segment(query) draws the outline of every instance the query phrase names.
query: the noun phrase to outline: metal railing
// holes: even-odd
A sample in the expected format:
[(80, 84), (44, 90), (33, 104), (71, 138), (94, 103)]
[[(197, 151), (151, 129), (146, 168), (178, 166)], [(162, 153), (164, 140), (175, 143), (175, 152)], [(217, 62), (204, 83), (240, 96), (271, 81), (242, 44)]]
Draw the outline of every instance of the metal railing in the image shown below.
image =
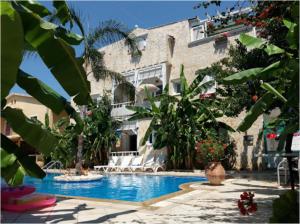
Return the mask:
[[(63, 169), (63, 165), (62, 162), (58, 161), (50, 161), (50, 162), (43, 166), (42, 169), (45, 170), (46, 174), (47, 173), (49, 169), (53, 169), (55, 167), (56, 169), (60, 169), (59, 170), (61, 174), (61, 170)], [(58, 167), (57, 166), (58, 164)]]

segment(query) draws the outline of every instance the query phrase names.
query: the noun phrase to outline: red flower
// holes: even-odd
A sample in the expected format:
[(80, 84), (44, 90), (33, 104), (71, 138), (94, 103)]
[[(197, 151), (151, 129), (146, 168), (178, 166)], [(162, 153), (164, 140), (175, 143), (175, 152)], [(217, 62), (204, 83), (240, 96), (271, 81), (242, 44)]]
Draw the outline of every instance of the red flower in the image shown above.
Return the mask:
[(240, 208), (240, 210), (241, 214), (245, 215), (248, 214), (246, 209), (244, 207)]
[(253, 202), (254, 193), (248, 192), (243, 192), (240, 196), (240, 198), (242, 199), (238, 200), (238, 207), (240, 211), (241, 214), (245, 215), (249, 215), (249, 213), (255, 213), (253, 212), (257, 211), (257, 204)]
[(276, 133), (269, 133), (268, 135), (267, 133), (267, 138), (270, 139), (274, 139), (278, 136), (277, 135)]
[(257, 204), (256, 203), (252, 203), (252, 205), (251, 203), (248, 209), (248, 212), (252, 213), (256, 211), (257, 211)]
[(244, 193), (240, 195), (241, 200), (249, 200), (249, 196), (247, 192), (242, 192)]
[(243, 202), (240, 200), (238, 200), (238, 208), (242, 208), (243, 206)]

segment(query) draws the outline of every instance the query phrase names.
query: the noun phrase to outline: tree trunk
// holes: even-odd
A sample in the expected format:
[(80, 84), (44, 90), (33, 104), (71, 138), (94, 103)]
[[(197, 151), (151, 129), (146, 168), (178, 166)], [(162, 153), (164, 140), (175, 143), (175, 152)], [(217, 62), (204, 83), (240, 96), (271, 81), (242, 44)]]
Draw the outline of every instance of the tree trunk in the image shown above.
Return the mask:
[[(292, 168), (292, 158), (291, 156), (287, 156), (288, 165), (289, 169), (291, 185), (291, 189), (294, 190), (294, 176)], [(288, 134), (286, 139), (285, 152), (288, 153), (292, 153), (291, 148), (292, 144), (293, 134), (291, 133), (292, 134)]]
[(77, 150), (78, 148), (77, 155), (77, 162), (75, 166), (76, 172), (76, 174), (81, 175), (82, 175), (82, 156), (83, 140), (83, 136), (81, 133), (78, 137), (78, 146)]

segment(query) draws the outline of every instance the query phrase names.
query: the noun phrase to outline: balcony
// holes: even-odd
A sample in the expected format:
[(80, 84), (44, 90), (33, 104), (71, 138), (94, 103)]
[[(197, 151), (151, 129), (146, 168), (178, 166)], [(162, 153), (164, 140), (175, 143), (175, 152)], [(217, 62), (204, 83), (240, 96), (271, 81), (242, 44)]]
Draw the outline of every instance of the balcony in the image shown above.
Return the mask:
[(237, 24), (234, 20), (243, 14), (248, 14), (252, 10), (249, 8), (245, 8), (240, 11), (230, 12), (229, 19), (226, 24), (222, 24), (221, 19), (217, 16), (210, 19), (210, 20), (206, 19), (201, 21), (197, 18), (190, 21), (191, 33), (191, 42), (187, 45), (190, 47), (213, 40), (215, 40), (216, 43), (227, 42), (227, 37), (235, 35), (241, 32), (244, 32), (252, 29), (252, 27), (241, 24)]
[(113, 117), (122, 119), (122, 120), (128, 117), (134, 113), (134, 111), (127, 109), (126, 106), (132, 106), (134, 105), (134, 101), (129, 101), (131, 102), (127, 102), (112, 104), (112, 108), (113, 107), (111, 114)]

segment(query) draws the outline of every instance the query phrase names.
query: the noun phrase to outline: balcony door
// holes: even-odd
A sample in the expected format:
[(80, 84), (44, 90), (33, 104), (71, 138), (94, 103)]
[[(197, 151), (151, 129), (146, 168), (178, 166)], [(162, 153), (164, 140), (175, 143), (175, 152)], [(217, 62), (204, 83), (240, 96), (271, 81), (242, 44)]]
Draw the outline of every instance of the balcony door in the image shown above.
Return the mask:
[(137, 151), (137, 135), (129, 135), (129, 147), (130, 151)]

